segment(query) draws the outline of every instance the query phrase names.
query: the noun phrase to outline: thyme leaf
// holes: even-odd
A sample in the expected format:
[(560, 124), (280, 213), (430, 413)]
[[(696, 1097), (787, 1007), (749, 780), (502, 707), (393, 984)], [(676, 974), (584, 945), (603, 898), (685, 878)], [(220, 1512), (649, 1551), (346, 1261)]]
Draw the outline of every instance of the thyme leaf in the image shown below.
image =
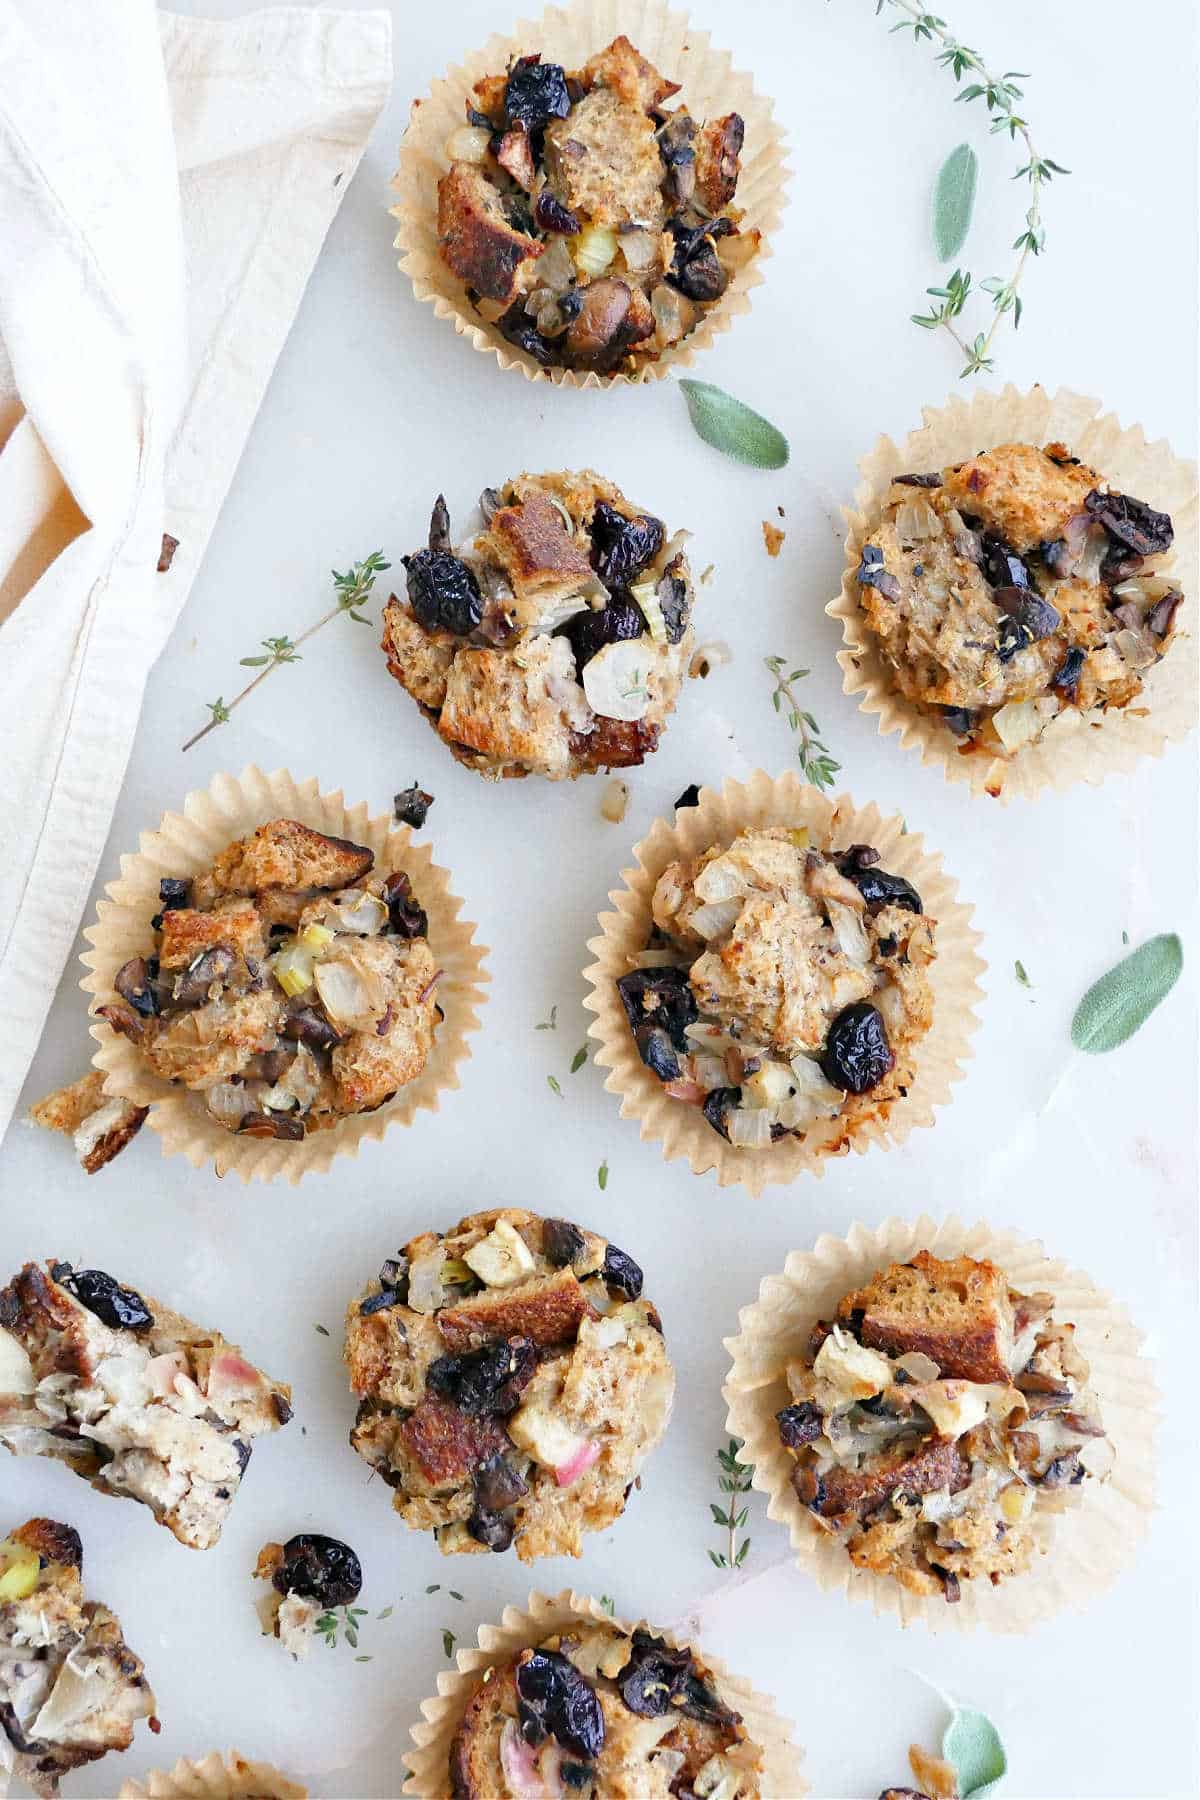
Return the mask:
[(802, 771), (809, 782), (820, 790), (832, 786), (834, 774), (842, 767), (831, 755), (819, 735), (820, 728), (810, 712), (802, 710), (794, 692), (794, 684), (809, 674), (808, 669), (796, 668), (786, 673), (786, 660), (778, 655), (764, 658), (764, 665), (775, 679), (772, 701), (774, 711), (785, 713), (789, 727), (798, 737), (797, 755)]
[(722, 1472), (719, 1479), (720, 1490), (728, 1497), (725, 1507), (709, 1502), (714, 1523), (723, 1528), (728, 1534), (726, 1546), (723, 1551), (709, 1550), (708, 1555), (714, 1566), (731, 1572), (743, 1566), (752, 1541), (747, 1536), (738, 1541), (738, 1534), (743, 1530), (748, 1518), (748, 1507), (738, 1507), (736, 1497), (748, 1493), (752, 1484), (753, 1467), (741, 1461), (739, 1453), (742, 1446), (740, 1440), (731, 1437), (727, 1448), (720, 1448), (716, 1454)]

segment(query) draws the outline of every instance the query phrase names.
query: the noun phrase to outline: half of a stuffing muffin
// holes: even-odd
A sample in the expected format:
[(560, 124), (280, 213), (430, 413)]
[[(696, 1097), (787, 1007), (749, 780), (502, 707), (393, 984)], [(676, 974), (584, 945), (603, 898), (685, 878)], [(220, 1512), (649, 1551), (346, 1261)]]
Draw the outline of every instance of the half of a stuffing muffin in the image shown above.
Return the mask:
[(886, 497), (882, 520), (863, 545), (857, 579), (863, 616), (880, 649), (896, 687), (905, 698), (936, 713), (967, 749), (1003, 759), (1034, 743), (1057, 714), (1069, 708), (1097, 717), (1140, 696), (1145, 673), (1170, 647), (1183, 594), (1174, 580), (1157, 571), (1174, 538), (1171, 517), (1139, 499), (1109, 489), (1102, 474), (1078, 461), (1064, 444), (1005, 443), (950, 468), (896, 476)]
[(440, 495), (433, 511), (427, 547), (405, 557), (408, 604), (393, 595), (385, 609), (382, 646), (390, 669), (461, 763), (490, 778), (538, 774), (554, 779), (639, 764), (655, 749), (680, 692), (692, 646), (693, 585), (681, 531), (669, 536), (662, 521), (629, 502), (615, 485), (591, 471), (521, 475), (481, 495), (478, 527), (454, 549), (446, 503)]
[(393, 1506), (410, 1528), (434, 1531), (443, 1553), (515, 1550), (523, 1562), (550, 1555), (581, 1555), (583, 1533), (605, 1529), (621, 1515), (641, 1465), (666, 1430), (675, 1380), (656, 1308), (642, 1296), (643, 1273), (631, 1257), (603, 1238), (564, 1219), (541, 1217), (521, 1208), (502, 1208), (468, 1216), (445, 1235), (429, 1231), (409, 1242), (347, 1311), (345, 1355), (359, 1408), (350, 1443), (393, 1489)]
[(482, 318), (541, 365), (604, 373), (633, 373), (685, 338), (759, 248), (760, 233), (739, 230), (742, 214), (734, 207), (745, 123), (735, 111), (701, 125), (685, 109), (665, 107), (680, 85), (663, 78), (623, 35), (572, 72), (531, 53), (477, 82), (466, 104), (466, 119), (443, 146), (449, 167), (438, 182), (438, 252)]
[(492, 1800), (501, 1795), (517, 1800), (578, 1794), (597, 1800), (637, 1795), (640, 1800), (666, 1800), (676, 1794), (719, 1796), (719, 1800), (759, 1800), (763, 1765), (762, 1749), (746, 1734), (741, 1715), (724, 1701), (718, 1680), (695, 1652), (642, 1628), (625, 1629), (583, 1620), (489, 1668), (462, 1715), (449, 1750), (448, 1791), (453, 1800)]
[(818, 848), (808, 827), (772, 826), (742, 831), (728, 847), (717, 844), (696, 859), (669, 863), (653, 889), (651, 942), (616, 984), (643, 1062), (678, 1103), (700, 1108), (712, 1128), (735, 1145), (764, 1150), (786, 1136), (800, 1137), (819, 1120), (838, 1118), (849, 1128), (866, 1116), (883, 1117), (914, 1080), (914, 1052), (933, 1020), (933, 993), (928, 971), (935, 954), (936, 921), (924, 914), (921, 896), (910, 882), (879, 867), (878, 853), (867, 844)]
[(380, 1106), (423, 1071), (440, 1015), (435, 992), (440, 971), (427, 939), (427, 919), (402, 868), (377, 869), (373, 850), (281, 817), (227, 846), (206, 871), (187, 879), (163, 878), (155, 916), (156, 955), (127, 960), (114, 977), (116, 998), (97, 1013), (134, 1044), (155, 1075), (203, 1095), (209, 1114), (229, 1132), (292, 1140)]
[(83, 1599), (81, 1540), (72, 1526), (36, 1517), (0, 1540), (0, 1789), (7, 1792), (7, 1776), (13, 1774), (43, 1800), (54, 1800), (64, 1774), (131, 1745), (136, 1721), (147, 1719), (156, 1731), (155, 1698), (146, 1680), (143, 1663), (124, 1640), (119, 1620), (103, 1604)]
[(1088, 1390), (1089, 1367), (1074, 1343), (1075, 1325), (1055, 1318), (1053, 1293), (1017, 1293), (997, 1265), (963, 1255), (942, 1261), (923, 1249), (908, 1263), (894, 1264), (839, 1300), (833, 1320), (818, 1322), (807, 1345), (785, 1367), (792, 1403), (778, 1414), (779, 1440), (794, 1459), (792, 1487), (818, 1526), (839, 1538), (854, 1566), (893, 1578), (909, 1591), (959, 1600), (963, 1581), (997, 1584), (1028, 1569), (1039, 1547), (1038, 1520), (1078, 1501), (1083, 1483), (1108, 1476), (1114, 1459), (1095, 1397)]
[(244, 1358), (238, 1346), (115, 1281), (108, 1273), (51, 1260), (44, 1270), (29, 1262), (0, 1292), (0, 1445), (17, 1455), (42, 1455), (60, 1460), (102, 1492), (139, 1500), (184, 1546), (206, 1550), (217, 1543), (251, 1457), (254, 1438), (277, 1430), (292, 1418), (289, 1386), (271, 1379)]

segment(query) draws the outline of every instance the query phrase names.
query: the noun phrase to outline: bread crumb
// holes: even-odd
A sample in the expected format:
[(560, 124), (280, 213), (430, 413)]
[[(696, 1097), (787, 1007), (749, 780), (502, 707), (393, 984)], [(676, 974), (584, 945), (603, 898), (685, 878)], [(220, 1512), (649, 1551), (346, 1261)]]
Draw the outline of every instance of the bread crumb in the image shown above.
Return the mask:
[(787, 534), (781, 529), (773, 525), (768, 521), (763, 521), (762, 526), (763, 537), (768, 556), (777, 558)]

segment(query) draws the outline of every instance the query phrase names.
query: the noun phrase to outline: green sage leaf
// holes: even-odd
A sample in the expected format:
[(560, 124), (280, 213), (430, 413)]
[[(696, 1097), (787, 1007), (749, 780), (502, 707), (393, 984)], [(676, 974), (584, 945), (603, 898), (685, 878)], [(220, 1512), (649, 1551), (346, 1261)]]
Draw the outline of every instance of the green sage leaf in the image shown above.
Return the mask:
[(1003, 1745), (994, 1725), (983, 1714), (971, 1709), (956, 1707), (943, 1736), (942, 1756), (955, 1767), (958, 1778), (958, 1789), (961, 1800), (970, 1800), (991, 1794), (1007, 1771), (1007, 1760)]
[(706, 443), (734, 459), (758, 468), (777, 469), (787, 465), (790, 453), (786, 438), (766, 419), (715, 385), (682, 378), (679, 384), (684, 393), (693, 427)]
[(940, 168), (935, 184), (933, 199), (933, 233), (938, 259), (944, 263), (955, 257), (963, 246), (971, 223), (977, 187), (978, 159), (970, 145), (963, 143), (950, 153)]
[(1120, 1046), (1141, 1027), (1175, 984), (1183, 967), (1183, 951), (1177, 934), (1162, 934), (1148, 940), (1094, 983), (1081, 1000), (1072, 1021), (1071, 1038), (1076, 1049), (1091, 1054), (1105, 1053)]

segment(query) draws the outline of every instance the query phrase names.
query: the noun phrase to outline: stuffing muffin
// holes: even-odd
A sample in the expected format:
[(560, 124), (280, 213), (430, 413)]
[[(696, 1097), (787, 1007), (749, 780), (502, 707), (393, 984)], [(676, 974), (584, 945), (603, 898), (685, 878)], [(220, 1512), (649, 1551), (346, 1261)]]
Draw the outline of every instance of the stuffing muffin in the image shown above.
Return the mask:
[(1095, 716), (1130, 703), (1141, 693), (1145, 672), (1168, 650), (1183, 595), (1173, 580), (1157, 571), (1173, 540), (1172, 520), (1142, 501), (1106, 488), (1103, 476), (1054, 442), (1043, 449), (1020, 443), (1001, 445), (951, 469), (895, 477), (880, 525), (863, 546), (857, 577), (863, 614), (901, 694), (921, 707), (934, 710), (968, 749), (1006, 758), (1037, 739), (1057, 714), (1071, 708)]
[(146, 1718), (157, 1731), (154, 1696), (145, 1678), (143, 1663), (125, 1642), (118, 1619), (102, 1604), (83, 1601), (81, 1541), (72, 1526), (35, 1517), (0, 1541), (0, 1791), (7, 1792), (7, 1777), (14, 1776), (41, 1797), (57, 1796), (60, 1778), (69, 1771), (130, 1746), (136, 1721)]
[(1031, 1566), (1045, 1518), (1075, 1502), (1083, 1482), (1108, 1475), (1114, 1458), (1071, 1324), (1054, 1320), (1054, 1295), (1012, 1291), (1000, 1267), (964, 1256), (942, 1261), (923, 1250), (910, 1263), (893, 1265), (839, 1302), (834, 1320), (818, 1322), (805, 1353), (786, 1364), (792, 1403), (777, 1415), (780, 1441), (794, 1458), (793, 1488), (818, 1525), (841, 1540), (854, 1566), (892, 1577), (909, 1591), (957, 1601), (965, 1579), (997, 1584)]
[(928, 970), (935, 954), (936, 926), (911, 883), (878, 867), (878, 852), (859, 843), (840, 850), (815, 848), (807, 828), (770, 827), (745, 830), (727, 847), (717, 844), (696, 859), (668, 864), (654, 887), (652, 942), (616, 984), (642, 1060), (675, 1100), (701, 1108), (711, 1127), (735, 1145), (764, 1149), (787, 1134), (800, 1137), (820, 1120), (839, 1118), (848, 1130), (867, 1116), (884, 1117), (913, 1081), (917, 1046), (932, 1022), (933, 996)]
[(565, 1219), (543, 1218), (523, 1209), (503, 1208), (470, 1215), (445, 1235), (430, 1231), (412, 1240), (347, 1310), (345, 1356), (359, 1407), (350, 1443), (394, 1490), (393, 1506), (411, 1529), (433, 1530), (444, 1554), (515, 1550), (523, 1562), (550, 1555), (581, 1555), (584, 1532), (604, 1530), (620, 1516), (643, 1462), (665, 1431), (675, 1387), (657, 1310), (642, 1296), (643, 1272), (623, 1250)]
[(622, 35), (580, 69), (569, 72), (533, 53), (475, 84), (466, 106), (466, 121), (444, 144), (449, 167), (438, 182), (438, 251), (483, 319), (543, 366), (632, 375), (688, 334), (759, 248), (760, 233), (738, 229), (742, 215), (734, 206), (745, 124), (736, 111), (701, 125), (685, 110), (664, 107), (680, 87), (661, 76)]
[(113, 980), (117, 998), (97, 1011), (114, 1029), (133, 1040), (155, 1075), (203, 1095), (209, 1114), (228, 1131), (294, 1141), (352, 1114), (374, 1111), (423, 1071), (441, 1014), (434, 995), (440, 973), (427, 939), (428, 921), (403, 870), (376, 870), (371, 849), (317, 832), (294, 820), (276, 819), (223, 850), (210, 869), (191, 879), (162, 879), (155, 926), (158, 954), (127, 960)]
[(632, 505), (613, 484), (590, 471), (521, 476), (480, 496), (481, 528), (453, 551), (446, 502), (438, 496), (426, 548), (405, 557), (408, 604), (393, 595), (385, 609), (383, 644), (389, 670), (414, 699), (459, 762), (492, 779), (538, 774), (554, 780), (639, 763), (656, 747), (677, 699), (691, 652), (693, 588), (681, 531), (668, 539), (662, 521)]
[(581, 1796), (581, 1800), (668, 1800), (675, 1795), (711, 1796), (713, 1800), (759, 1800), (762, 1750), (746, 1736), (740, 1715), (723, 1702), (716, 1678), (695, 1653), (640, 1628), (633, 1631), (583, 1621), (486, 1672), (460, 1721), (450, 1749), (447, 1790), (451, 1800), (532, 1800), (532, 1796)]
[(331, 1609), (352, 1607), (362, 1588), (362, 1568), (357, 1554), (341, 1540), (316, 1533), (303, 1533), (282, 1544), (269, 1541), (260, 1551), (254, 1572), (255, 1578), (268, 1581), (271, 1587), (257, 1604), (264, 1635), (273, 1635), (296, 1660), (307, 1656), (320, 1622), (326, 1628), (332, 1626)]
[(104, 1077), (101, 1071), (93, 1069), (75, 1082), (55, 1091), (30, 1108), (30, 1120), (41, 1128), (57, 1132), (72, 1139), (76, 1155), (86, 1174), (93, 1174), (113, 1160), (133, 1139), (141, 1129), (149, 1110), (119, 1097), (108, 1099), (104, 1093)]
[(187, 1547), (204, 1550), (216, 1544), (251, 1456), (253, 1438), (277, 1430), (291, 1418), (290, 1387), (268, 1377), (244, 1359), (238, 1346), (117, 1282), (105, 1272), (50, 1260), (44, 1270), (30, 1262), (0, 1292), (0, 1444), (15, 1454), (57, 1457), (101, 1492), (137, 1499)]

